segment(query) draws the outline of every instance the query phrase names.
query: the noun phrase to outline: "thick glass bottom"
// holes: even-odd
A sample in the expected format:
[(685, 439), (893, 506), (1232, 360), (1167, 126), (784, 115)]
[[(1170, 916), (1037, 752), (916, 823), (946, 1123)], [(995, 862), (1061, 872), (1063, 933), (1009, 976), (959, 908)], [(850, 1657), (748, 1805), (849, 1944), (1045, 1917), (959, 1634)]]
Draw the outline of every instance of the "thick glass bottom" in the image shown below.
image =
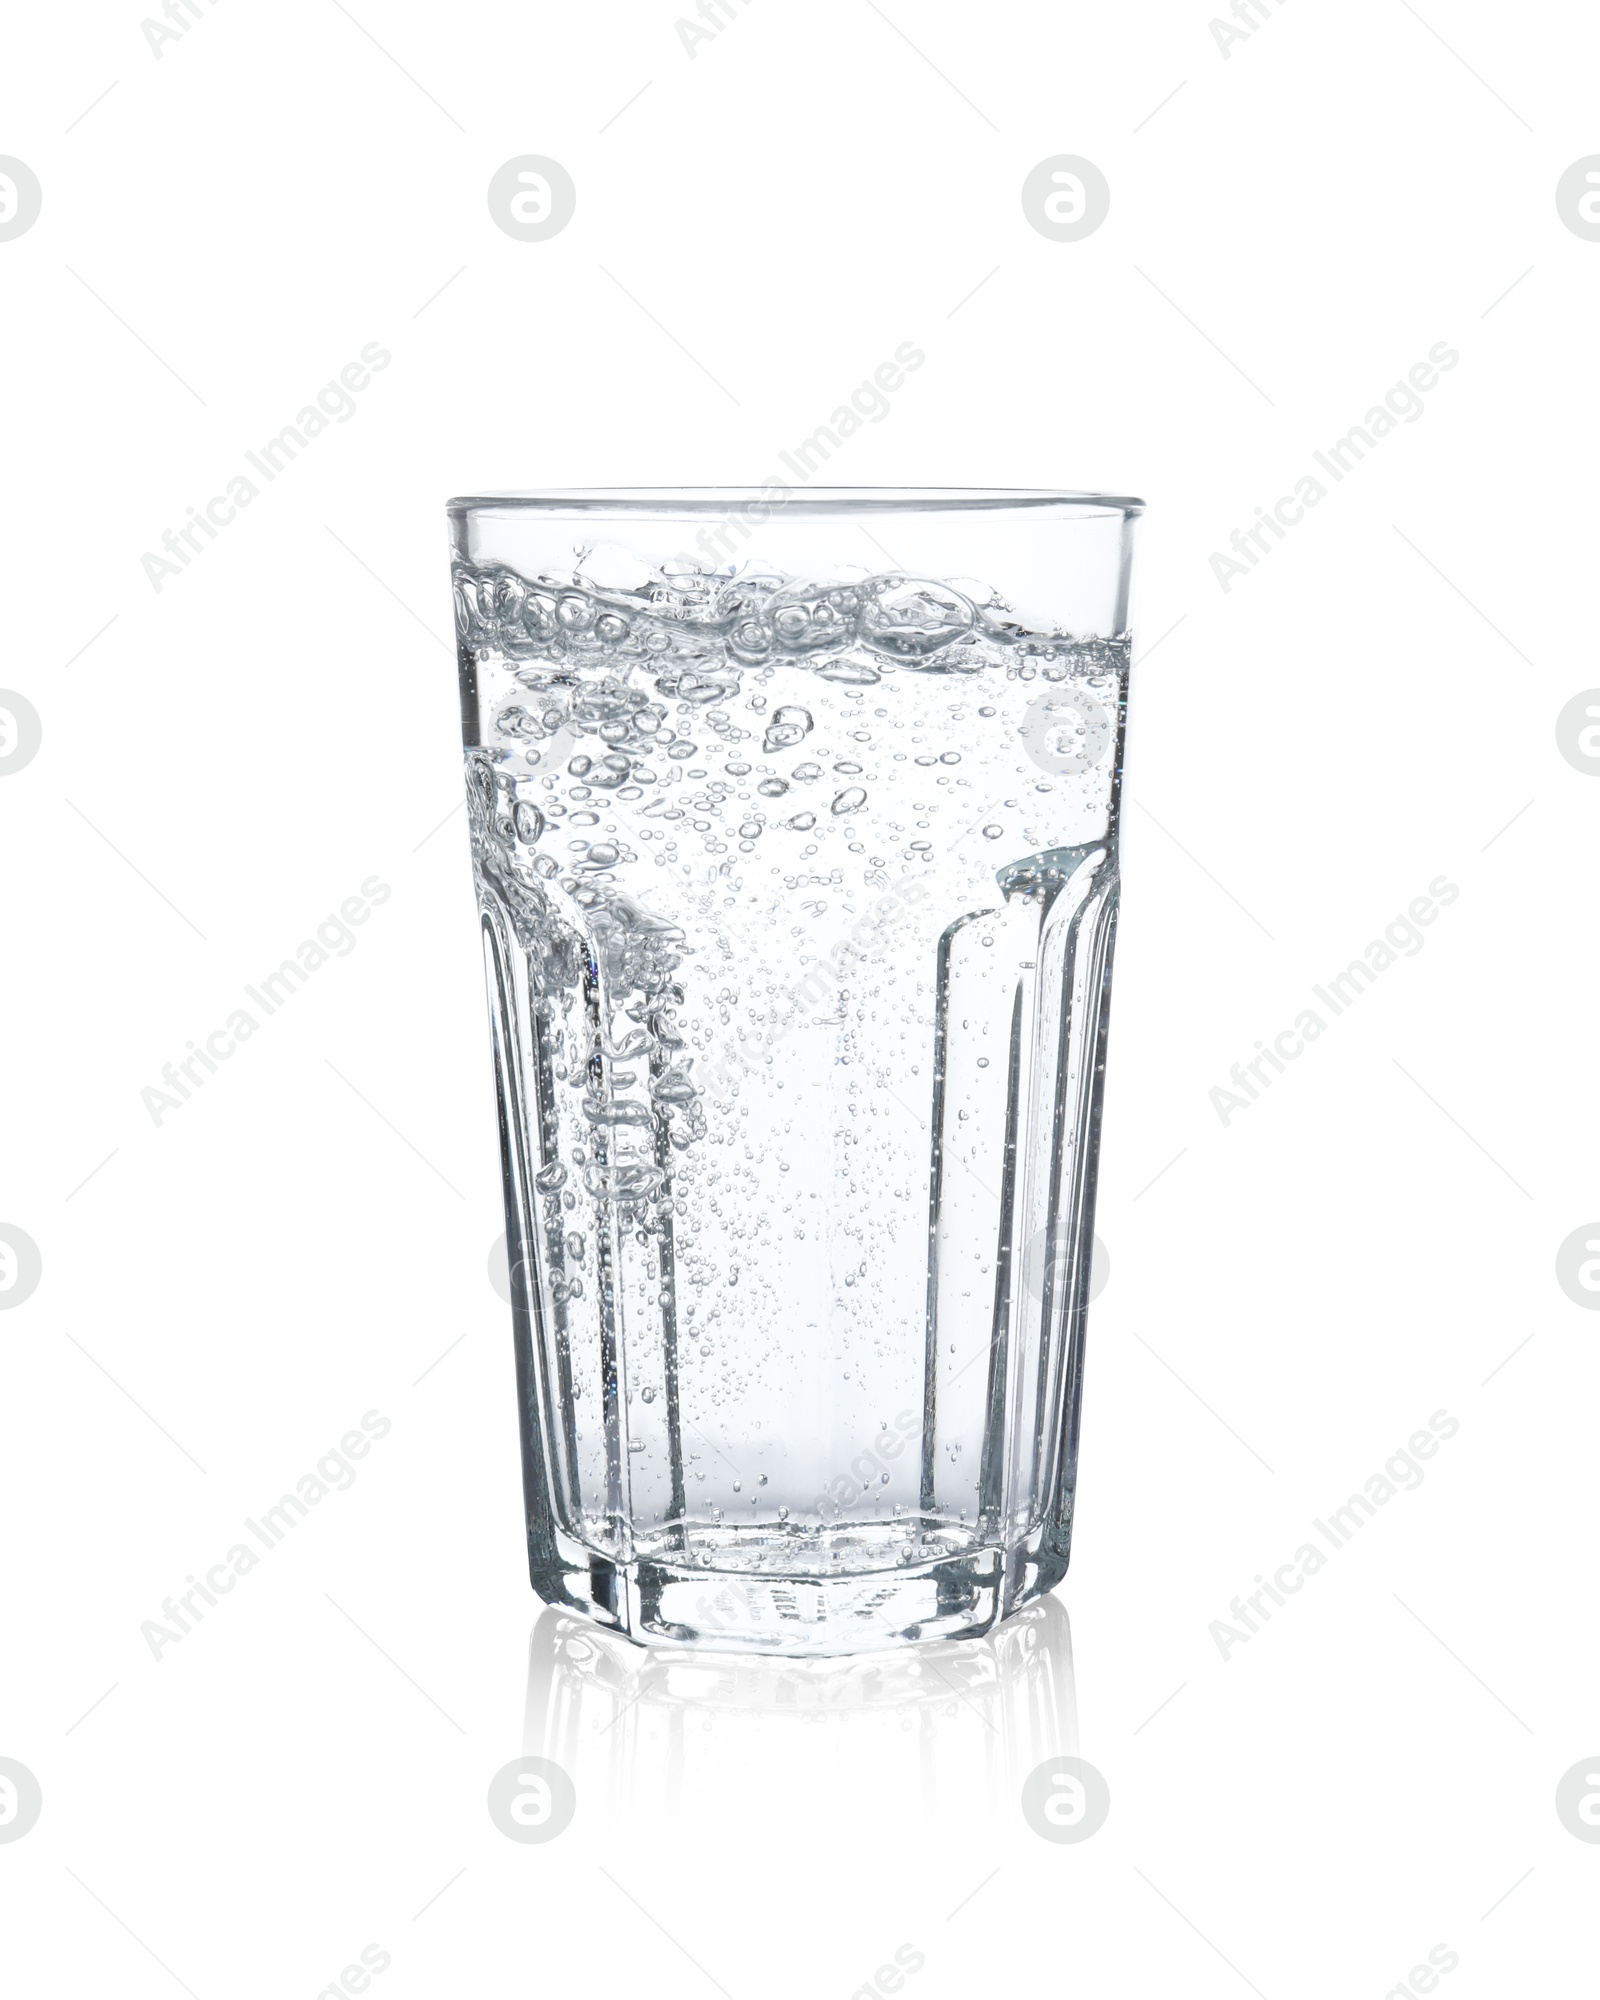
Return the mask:
[(938, 1639), (978, 1637), (1055, 1586), (1067, 1572), (1067, 1551), (1055, 1548), (1041, 1531), (1007, 1549), (976, 1545), (919, 1562), (863, 1569), (858, 1548), (848, 1571), (796, 1564), (754, 1567), (747, 1558), (735, 1567), (710, 1548), (676, 1556), (642, 1555), (623, 1562), (559, 1537), (553, 1560), (532, 1559), (531, 1580), (541, 1599), (582, 1613), (640, 1643), (789, 1656), (841, 1656)]

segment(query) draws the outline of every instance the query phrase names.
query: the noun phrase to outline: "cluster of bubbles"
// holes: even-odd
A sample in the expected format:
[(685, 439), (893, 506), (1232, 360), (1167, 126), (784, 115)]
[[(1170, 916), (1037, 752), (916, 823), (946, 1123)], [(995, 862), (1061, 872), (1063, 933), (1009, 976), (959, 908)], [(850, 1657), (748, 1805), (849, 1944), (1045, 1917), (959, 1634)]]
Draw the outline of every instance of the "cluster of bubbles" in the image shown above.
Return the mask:
[[(468, 801), (475, 862), (481, 881), (508, 917), (525, 956), (531, 1004), (553, 1028), (568, 1016), (570, 1001), (590, 988), (604, 992), (611, 1020), (599, 1048), (557, 1034), (550, 1052), (553, 1078), (580, 1093), (577, 1104), (590, 1134), (578, 1160), (589, 1195), (629, 1208), (651, 1203), (666, 1182), (666, 1146), (681, 1151), (705, 1134), (705, 1116), (682, 1053), (686, 1040), (680, 1016), (685, 997), (677, 976), (686, 942), (681, 928), (654, 915), (606, 877), (619, 857), (607, 844), (594, 844), (562, 886), (587, 907), (581, 932), (548, 892), (557, 865), (530, 852), (544, 830), (543, 814), (531, 800), (516, 798), (517, 778), (482, 752), (468, 761)], [(559, 1183), (540, 1184), (552, 1229), (560, 1223)], [(582, 1296), (574, 1280), (565, 1295)]]
[(784, 662), (813, 664), (826, 678), (852, 685), (873, 685), (887, 663), (973, 673), (1017, 654), (1050, 657), (1067, 636), (1041, 633), (1017, 622), (1006, 602), (980, 583), (954, 584), (893, 571), (826, 583), (750, 573), (733, 576), (698, 570), (656, 571), (636, 589), (603, 589), (577, 571), (568, 579), (540, 576), (530, 581), (505, 568), (456, 566), (457, 627), (465, 648), (487, 647), (512, 659), (571, 667), (592, 664), (654, 666), (661, 693), (692, 701), (714, 701), (735, 691), (725, 670)]

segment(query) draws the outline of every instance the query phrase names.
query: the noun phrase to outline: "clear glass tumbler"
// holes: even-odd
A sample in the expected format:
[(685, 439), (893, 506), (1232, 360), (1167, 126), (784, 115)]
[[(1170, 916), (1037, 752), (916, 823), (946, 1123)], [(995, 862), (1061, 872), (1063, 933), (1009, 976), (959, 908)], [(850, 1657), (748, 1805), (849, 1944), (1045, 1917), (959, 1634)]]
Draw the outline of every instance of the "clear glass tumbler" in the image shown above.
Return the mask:
[(758, 490), (606, 490), (473, 496), (450, 503), (467, 789), (499, 1101), (531, 1575), (536, 1592), (644, 1641), (830, 1655), (984, 1631), (1063, 1577), (1070, 1544), (1117, 874), (1119, 795), (1128, 676), (1133, 499), (1065, 492), (791, 488), (773, 480)]

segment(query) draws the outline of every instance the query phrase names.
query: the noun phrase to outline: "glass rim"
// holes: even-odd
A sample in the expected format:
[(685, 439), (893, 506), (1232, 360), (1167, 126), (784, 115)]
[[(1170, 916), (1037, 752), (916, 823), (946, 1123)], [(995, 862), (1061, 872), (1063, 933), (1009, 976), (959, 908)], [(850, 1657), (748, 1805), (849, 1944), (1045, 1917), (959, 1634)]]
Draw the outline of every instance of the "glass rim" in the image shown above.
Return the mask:
[(776, 511), (825, 517), (864, 514), (1054, 511), (1075, 519), (1120, 515), (1131, 520), (1143, 515), (1145, 501), (1132, 496), (1067, 489), (841, 486), (791, 487), (771, 479), (745, 486), (518, 489), (452, 497), (446, 504), (451, 519), (482, 513), (699, 515), (725, 513), (759, 504)]

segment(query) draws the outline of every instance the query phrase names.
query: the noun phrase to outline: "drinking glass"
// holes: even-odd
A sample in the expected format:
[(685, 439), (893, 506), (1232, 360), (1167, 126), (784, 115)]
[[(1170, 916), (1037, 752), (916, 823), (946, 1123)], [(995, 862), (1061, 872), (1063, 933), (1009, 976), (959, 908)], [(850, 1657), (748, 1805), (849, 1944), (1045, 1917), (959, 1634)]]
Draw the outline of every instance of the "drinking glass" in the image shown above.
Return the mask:
[(769, 481), (759, 489), (565, 491), (464, 497), (450, 503), (467, 792), (498, 1094), (530, 1568), (537, 1593), (643, 1641), (787, 1654), (832, 1654), (985, 1632), (1065, 1574), (1071, 1536), (1112, 950), (1136, 499), (1071, 492), (820, 488)]

